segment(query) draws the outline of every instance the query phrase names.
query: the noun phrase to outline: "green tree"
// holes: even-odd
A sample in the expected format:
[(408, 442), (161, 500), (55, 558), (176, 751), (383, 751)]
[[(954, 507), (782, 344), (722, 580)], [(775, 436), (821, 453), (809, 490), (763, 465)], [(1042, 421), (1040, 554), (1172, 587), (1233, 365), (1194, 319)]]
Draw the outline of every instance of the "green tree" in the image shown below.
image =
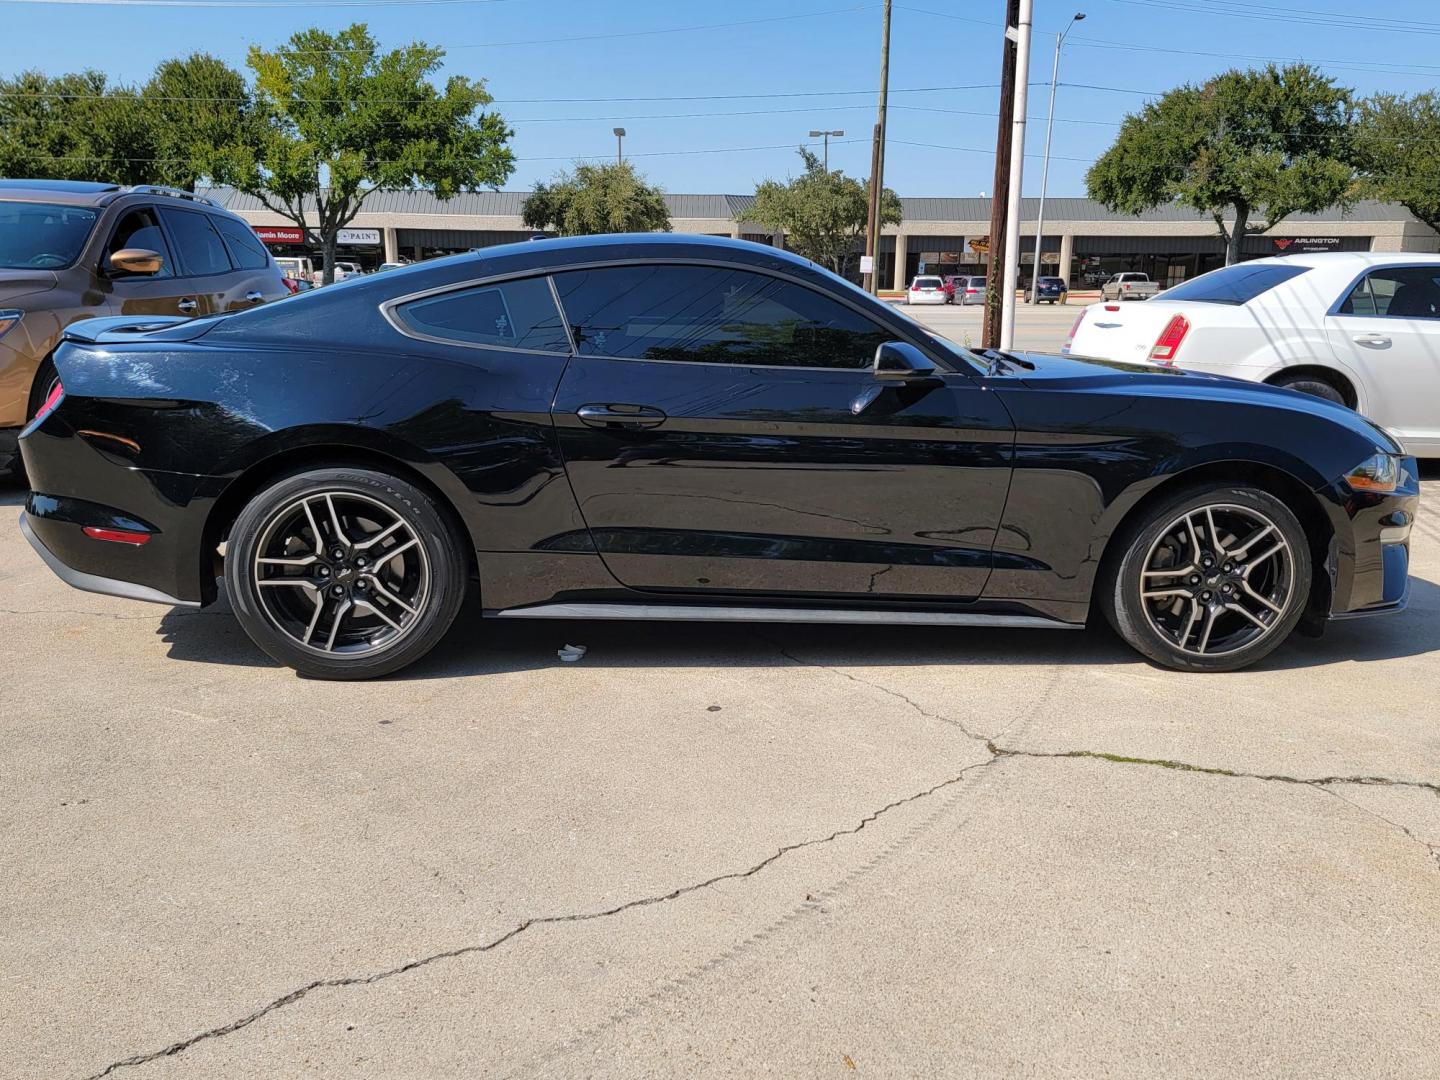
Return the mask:
[(333, 281), (337, 236), (375, 191), (427, 188), (443, 199), (478, 186), (498, 187), (513, 171), (515, 161), (507, 143), (513, 133), (498, 114), (483, 109), (492, 101), (482, 81), (451, 75), (440, 89), (429, 81), (441, 66), (444, 50), (418, 42), (383, 54), (363, 23), (334, 34), (315, 28), (299, 32), (273, 52), (252, 46), (247, 62), (255, 74), (254, 99), (259, 128), (253, 147), (238, 145), (216, 154), (214, 176), (256, 196), (266, 207), (305, 228), (323, 250), (325, 282)]
[[(868, 182), (845, 176), (841, 170), (827, 170), (815, 154), (803, 147), (799, 149), (805, 172), (785, 182), (766, 180), (758, 186), (754, 204), (739, 217), (756, 222), (771, 232), (785, 232), (787, 247), (843, 276), (850, 256), (856, 252), (868, 218)], [(903, 217), (900, 199), (889, 187), (882, 190), (880, 209), (881, 224), (899, 225)]]
[(1222, 73), (1199, 86), (1181, 86), (1125, 118), (1115, 144), (1091, 166), (1086, 179), (1090, 196), (1116, 211), (1135, 215), (1174, 202), (1210, 214), (1225, 245), (1227, 265), (1237, 262), (1245, 235), (1269, 230), (1291, 213), (1319, 211), (1353, 201), (1355, 175), (1350, 144), (1353, 111), (1351, 93), (1306, 64)]
[(662, 192), (649, 184), (628, 163), (577, 165), (573, 171), (560, 173), (548, 183), (539, 183), (522, 207), (522, 219), (527, 227), (540, 230), (552, 230), (566, 236), (627, 232), (670, 231), (670, 218)]
[(12, 78), (0, 79), (0, 176), (33, 178), (78, 179), (127, 184), (154, 182), (156, 152), (153, 123), (136, 90), (109, 86), (104, 74), (89, 70), (52, 77), (30, 70)]
[(157, 152), (155, 181), (193, 190), (200, 180), (210, 176), (227, 161), (253, 154), (259, 138), (258, 116), (244, 76), (209, 54), (195, 53), (187, 57), (161, 62), (140, 94)]
[(1409, 97), (1382, 93), (1360, 103), (1355, 134), (1356, 159), (1360, 168), (1362, 190), (1373, 197), (1402, 205), (1433, 230), (1440, 231), (1440, 97), (1432, 90)]

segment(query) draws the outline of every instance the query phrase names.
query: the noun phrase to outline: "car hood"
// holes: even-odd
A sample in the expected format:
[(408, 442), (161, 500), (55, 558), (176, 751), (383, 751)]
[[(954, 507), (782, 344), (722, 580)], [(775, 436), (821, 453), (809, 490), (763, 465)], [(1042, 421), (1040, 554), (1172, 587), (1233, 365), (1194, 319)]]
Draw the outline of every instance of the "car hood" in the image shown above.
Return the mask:
[(0, 270), (0, 306), (23, 297), (53, 289), (59, 280), (54, 273), (46, 271), (30, 270)]
[(1382, 428), (1347, 407), (1314, 396), (1271, 385), (1154, 364), (1117, 361), (1098, 358), (1019, 352), (1018, 357), (1034, 368), (1016, 373), (1026, 385), (1048, 389), (1072, 388), (1090, 392), (1110, 392), (1138, 396), (1202, 399), (1217, 403), (1270, 407), (1327, 419), (1374, 442), (1377, 448), (1396, 454), (1404, 453), (1398, 441)]

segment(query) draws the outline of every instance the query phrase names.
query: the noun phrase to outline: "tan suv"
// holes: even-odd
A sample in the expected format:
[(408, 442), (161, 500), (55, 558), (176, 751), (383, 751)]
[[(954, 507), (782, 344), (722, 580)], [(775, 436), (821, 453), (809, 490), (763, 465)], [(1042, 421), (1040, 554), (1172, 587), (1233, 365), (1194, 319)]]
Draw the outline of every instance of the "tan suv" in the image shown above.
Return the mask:
[(36, 412), (48, 389), (39, 371), (66, 326), (76, 320), (105, 315), (205, 315), (243, 308), (289, 295), (280, 269), (248, 224), (206, 197), (173, 189), (48, 180), (0, 180), (0, 473), (17, 464), (16, 439), (22, 425)]

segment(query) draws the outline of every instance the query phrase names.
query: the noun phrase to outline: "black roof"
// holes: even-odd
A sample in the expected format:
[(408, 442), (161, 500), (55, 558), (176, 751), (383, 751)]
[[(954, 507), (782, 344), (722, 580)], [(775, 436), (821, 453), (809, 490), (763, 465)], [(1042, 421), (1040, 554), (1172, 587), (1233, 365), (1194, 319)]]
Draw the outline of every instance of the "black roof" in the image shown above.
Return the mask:
[(120, 190), (120, 185), (95, 182), (52, 179), (0, 179), (0, 188), (10, 189), (43, 190), (81, 194), (95, 194)]

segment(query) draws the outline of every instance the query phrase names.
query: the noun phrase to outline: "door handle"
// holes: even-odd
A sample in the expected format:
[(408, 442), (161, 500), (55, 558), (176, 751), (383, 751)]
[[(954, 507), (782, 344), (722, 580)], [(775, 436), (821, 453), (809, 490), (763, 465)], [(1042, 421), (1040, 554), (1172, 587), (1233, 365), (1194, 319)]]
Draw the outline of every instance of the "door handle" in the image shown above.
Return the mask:
[(198, 304), (196, 300), (192, 298), (183, 298), (177, 304), (177, 309), (182, 313), (189, 314), (195, 312), (198, 308)]
[(1356, 336), (1352, 339), (1357, 344), (1374, 347), (1388, 347), (1391, 343), (1391, 338), (1387, 336), (1375, 334), (1365, 335)]
[(593, 404), (581, 406), (575, 414), (586, 425), (599, 428), (624, 430), (658, 427), (668, 418), (662, 409), (647, 406), (624, 404)]
[(264, 299), (263, 293), (257, 290), (251, 290), (245, 294), (245, 299), (251, 303), (261, 303)]

